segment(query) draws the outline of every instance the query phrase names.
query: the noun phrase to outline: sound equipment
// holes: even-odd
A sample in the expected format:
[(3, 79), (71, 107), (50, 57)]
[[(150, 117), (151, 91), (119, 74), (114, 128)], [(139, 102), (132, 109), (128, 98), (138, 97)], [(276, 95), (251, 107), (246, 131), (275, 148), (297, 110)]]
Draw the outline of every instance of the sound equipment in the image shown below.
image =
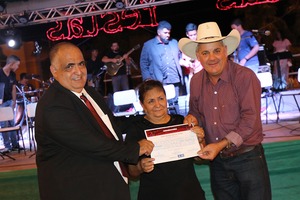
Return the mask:
[[(279, 52), (267, 55), (267, 57), (269, 60), (270, 61), (275, 61), (277, 65), (277, 69), (278, 79), (279, 83), (278, 88), (275, 87), (275, 89), (282, 89), (285, 88), (285, 84), (284, 86), (282, 80), (281, 75), (281, 71), (280, 60), (283, 59), (290, 59), (294, 56), (288, 51), (284, 51), (286, 52)], [(276, 81), (275, 79), (274, 82)]]

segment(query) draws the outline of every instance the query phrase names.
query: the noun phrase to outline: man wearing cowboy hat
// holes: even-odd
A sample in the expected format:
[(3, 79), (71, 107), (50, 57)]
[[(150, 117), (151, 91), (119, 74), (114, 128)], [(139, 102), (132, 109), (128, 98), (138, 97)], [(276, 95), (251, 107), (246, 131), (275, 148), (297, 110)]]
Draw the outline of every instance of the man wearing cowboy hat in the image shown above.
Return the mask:
[(183, 37), (179, 42), (179, 47), (181, 51), (191, 58), (198, 59), (201, 63), (204, 69), (192, 77), (190, 89), (190, 108), (189, 113), (186, 117), (185, 122), (190, 124), (198, 121), (203, 127), (205, 131), (205, 138), (207, 146), (202, 149), (198, 152), (199, 157), (210, 160), (211, 182), (212, 189), (215, 199), (230, 200), (238, 200), (242, 199), (253, 200), (267, 200), (271, 199), (270, 179), (262, 145), (261, 144), (263, 139), (261, 117), (260, 118), (261, 89), (260, 82), (253, 71), (229, 60), (227, 56), (231, 54), (238, 46), (240, 41), (240, 36), (237, 30), (233, 30), (226, 36), (222, 36), (217, 23), (213, 22), (209, 22), (198, 25), (197, 41), (193, 41)]

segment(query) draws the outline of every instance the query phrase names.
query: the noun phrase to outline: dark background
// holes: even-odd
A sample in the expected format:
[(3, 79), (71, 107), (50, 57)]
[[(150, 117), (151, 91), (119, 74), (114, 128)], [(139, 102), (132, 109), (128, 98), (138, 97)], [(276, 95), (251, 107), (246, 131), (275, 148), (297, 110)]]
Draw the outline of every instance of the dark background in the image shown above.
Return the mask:
[[(230, 22), (237, 17), (242, 19), (244, 22), (244, 28), (251, 30), (252, 29), (260, 29), (269, 30), (273, 32), (277, 29), (282, 29), (295, 46), (299, 46), (300, 30), (300, 9), (299, 0), (281, 0), (277, 3), (262, 4), (239, 9), (220, 10), (216, 8), (217, 0), (196, 0), (192, 1), (184, 2), (160, 6), (156, 7), (157, 21), (166, 20), (172, 24), (172, 37), (179, 39), (185, 36), (185, 27), (187, 23), (192, 22), (196, 24), (211, 21), (217, 21), (224, 36), (231, 31)], [(121, 33), (113, 34), (107, 34), (101, 31), (95, 38), (75, 39), (71, 41), (81, 46), (84, 50), (92, 46), (98, 46), (100, 50), (106, 49), (109, 41), (120, 39), (124, 49), (128, 49), (135, 44), (131, 44), (132, 40), (142, 43), (156, 34), (156, 28), (147, 28), (139, 28), (135, 30), (125, 30)], [(46, 48), (53, 45), (54, 42), (48, 40), (46, 36), (46, 32), (50, 27), (54, 27), (56, 23), (48, 23), (18, 28), (21, 33), (23, 41), (38, 41)], [(272, 34), (269, 36), (258, 36), (262, 43), (266, 44), (267, 48), (271, 50), (271, 44), (274, 39)], [(237, 4), (242, 1), (236, 0)], [(248, 0), (249, 2), (253, 2), (255, 0)], [(7, 0), (10, 1), (19, 1), (17, 0)]]
[[(233, 19), (240, 18), (244, 21), (244, 28), (250, 30), (254, 29), (271, 30), (271, 36), (255, 35), (260, 43), (264, 45), (267, 52), (273, 52), (272, 43), (274, 40), (274, 34), (276, 30), (282, 30), (293, 44), (292, 53), (299, 54), (300, 50), (300, 0), (281, 0), (277, 3), (272, 3), (249, 6), (245, 8), (239, 9), (220, 10), (216, 8), (217, 0), (195, 0), (186, 2), (176, 3), (161, 6), (157, 6), (156, 11), (157, 21), (166, 20), (172, 24), (172, 29), (171, 36), (178, 40), (185, 36), (185, 28), (186, 24), (191, 22), (198, 24), (210, 21), (216, 21), (221, 29), (223, 35), (227, 35), (231, 31), (230, 24)], [(88, 57), (90, 49), (95, 47), (99, 49), (100, 56), (109, 49), (111, 42), (118, 41), (122, 50), (126, 52), (138, 44), (143, 45), (143, 43), (156, 35), (156, 27), (147, 27), (134, 30), (124, 29), (123, 33), (107, 34), (101, 30), (96, 37), (91, 38), (75, 39), (70, 41), (79, 46), (82, 50), (85, 56)], [(42, 48), (41, 65), (43, 69), (42, 71), (44, 79), (50, 78), (48, 54), (49, 50), (57, 41), (50, 41), (46, 36), (46, 31), (50, 28), (54, 27), (56, 23), (49, 23), (17, 28), (21, 33), (23, 42), (33, 41), (37, 41)], [(141, 49), (134, 51), (131, 55), (138, 64)], [(294, 66), (300, 66), (299, 60), (295, 59)], [(133, 71), (133, 74), (139, 74), (139, 71)], [(248, 0), (248, 2), (258, 1), (260, 0)], [(243, 1), (236, 0), (235, 2), (239, 3)], [(18, 0), (9, 0), (13, 2)]]

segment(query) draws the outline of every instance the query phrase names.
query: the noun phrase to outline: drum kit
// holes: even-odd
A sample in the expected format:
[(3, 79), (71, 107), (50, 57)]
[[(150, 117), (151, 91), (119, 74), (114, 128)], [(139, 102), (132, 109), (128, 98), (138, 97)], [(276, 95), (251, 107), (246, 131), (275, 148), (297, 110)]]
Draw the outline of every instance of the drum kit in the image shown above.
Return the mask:
[(46, 82), (34, 77), (38, 77), (36, 75), (32, 75), (32, 80), (35, 80), (39, 82), (42, 87), (37, 89), (32, 90), (33, 87), (27, 86), (29, 85), (16, 85), (17, 91), (16, 109), (15, 112), (15, 122), (16, 126), (18, 124), (22, 125), (26, 117), (26, 109), (28, 104), (34, 103), (38, 102), (39, 99), (48, 88), (50, 86), (51, 82), (51, 80), (50, 80)]
[[(17, 97), (15, 113), (15, 125), (20, 125), (22, 126), (24, 122), (26, 122), (26, 126), (29, 133), (29, 140), (30, 152), (33, 145), (35, 151), (35, 145), (33, 137), (33, 134), (30, 134), (30, 128), (32, 129), (33, 123), (34, 125), (34, 121), (33, 117), (30, 117), (29, 112), (27, 109), (35, 105), (33, 103), (37, 103), (39, 99), (43, 94), (45, 90), (49, 88), (50, 85), (53, 81), (52, 82), (50, 78), (48, 82), (41, 81), (40, 79), (34, 78), (38, 76), (32, 75), (31, 79), (39, 81), (42, 87), (38, 89), (33, 89), (33, 86), (29, 85), (18, 84), (16, 85), (17, 93)], [(35, 154), (31, 155), (32, 156)]]

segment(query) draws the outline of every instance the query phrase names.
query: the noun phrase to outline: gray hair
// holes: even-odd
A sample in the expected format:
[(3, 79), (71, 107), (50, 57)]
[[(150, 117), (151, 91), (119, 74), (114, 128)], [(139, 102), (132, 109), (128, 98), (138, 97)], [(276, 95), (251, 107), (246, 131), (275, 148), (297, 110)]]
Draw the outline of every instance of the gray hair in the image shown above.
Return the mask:
[(9, 64), (16, 61), (20, 61), (20, 58), (18, 56), (14, 55), (9, 55), (11, 56), (8, 56), (6, 60), (6, 64)]

